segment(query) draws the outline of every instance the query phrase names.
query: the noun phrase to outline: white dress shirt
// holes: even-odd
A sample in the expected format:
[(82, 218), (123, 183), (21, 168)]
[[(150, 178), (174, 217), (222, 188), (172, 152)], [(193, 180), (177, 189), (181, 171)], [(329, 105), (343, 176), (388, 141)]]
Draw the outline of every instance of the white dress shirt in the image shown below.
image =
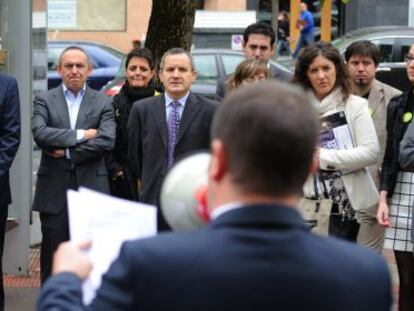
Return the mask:
[(187, 100), (189, 95), (189, 92), (187, 92), (187, 94), (180, 98), (176, 100), (175, 100), (168, 96), (168, 95), (165, 91), (165, 95), (166, 113), (166, 120), (168, 120), (168, 117), (172, 109), (172, 107), (170, 104), (175, 101), (180, 103), (180, 106), (178, 107), (178, 111), (180, 119), (181, 121), (182, 116), (185, 106)]
[(220, 206), (216, 208), (212, 211), (210, 216), (211, 220), (215, 219), (221, 215), (229, 211), (239, 208), (243, 208), (243, 203), (239, 202), (232, 202)]
[[(69, 114), (71, 129), (75, 130), (79, 109), (85, 93), (86, 87), (86, 85), (79, 91), (77, 95), (74, 95), (72, 91), (70, 91), (63, 83), (62, 85), (63, 89), (63, 93), (67, 104)], [(84, 130), (80, 129), (82, 130), (76, 130), (76, 140), (79, 141), (83, 139), (84, 137)], [(66, 155), (69, 160), (70, 158), (69, 149), (66, 149)]]

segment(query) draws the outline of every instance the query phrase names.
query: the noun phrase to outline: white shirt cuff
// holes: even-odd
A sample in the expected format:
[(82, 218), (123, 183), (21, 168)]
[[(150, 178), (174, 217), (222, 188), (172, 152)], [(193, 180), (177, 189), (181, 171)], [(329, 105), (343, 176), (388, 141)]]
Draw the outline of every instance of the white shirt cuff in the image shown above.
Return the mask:
[(76, 140), (77, 142), (83, 140), (84, 138), (84, 136), (85, 130), (76, 130)]

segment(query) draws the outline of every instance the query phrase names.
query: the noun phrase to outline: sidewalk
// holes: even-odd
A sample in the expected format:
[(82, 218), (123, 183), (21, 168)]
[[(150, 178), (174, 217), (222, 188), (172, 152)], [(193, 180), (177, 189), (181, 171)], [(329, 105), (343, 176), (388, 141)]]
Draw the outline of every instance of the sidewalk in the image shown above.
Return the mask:
[[(40, 284), (40, 267), (39, 263), (40, 255), (39, 257), (40, 250), (38, 248), (30, 250), (29, 266), (30, 276), (28, 277), (21, 277), (4, 275), (5, 293), (5, 297), (6, 301), (5, 306), (5, 311), (30, 311), (35, 310), (35, 306)], [(393, 310), (397, 311), (396, 304), (396, 299), (398, 291), (398, 275), (393, 252), (389, 251), (384, 251), (384, 256), (389, 265), (390, 271), (394, 286), (393, 285), (395, 297)]]
[(40, 250), (36, 248), (30, 250), (29, 257), (29, 277), (23, 277), (4, 275), (5, 297), (5, 311), (30, 311), (35, 310), (35, 306), (40, 284), (40, 266), (39, 262), (40, 258)]

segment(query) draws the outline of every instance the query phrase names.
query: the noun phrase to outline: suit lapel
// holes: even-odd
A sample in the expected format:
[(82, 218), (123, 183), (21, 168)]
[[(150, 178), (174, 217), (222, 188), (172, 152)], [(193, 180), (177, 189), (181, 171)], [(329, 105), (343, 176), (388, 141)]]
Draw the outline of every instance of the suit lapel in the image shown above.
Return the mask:
[(178, 144), (191, 123), (194, 117), (197, 113), (201, 107), (201, 105), (196, 99), (194, 95), (190, 92), (186, 102), (181, 120), (177, 137), (176, 141), (176, 145)]
[(89, 116), (89, 112), (94, 105), (94, 99), (93, 101), (94, 95), (92, 91), (87, 87), (81, 103), (79, 109), (76, 122), (75, 129), (83, 129), (83, 127), (85, 122)]
[(156, 97), (156, 101), (152, 107), (158, 129), (160, 133), (164, 147), (167, 148), (167, 135), (168, 133), (166, 116), (165, 97), (164, 93), (163, 95), (159, 96)]
[(372, 115), (374, 115), (378, 107), (382, 102), (385, 95), (382, 87), (378, 81), (374, 80), (374, 84), (372, 89), (370, 93), (368, 98), (369, 106), (370, 110), (372, 111)]
[(62, 84), (61, 86), (55, 89), (51, 95), (52, 99), (49, 104), (53, 105), (57, 111), (58, 116), (63, 127), (64, 128), (70, 129), (71, 128), (68, 108), (66, 100), (64, 96)]

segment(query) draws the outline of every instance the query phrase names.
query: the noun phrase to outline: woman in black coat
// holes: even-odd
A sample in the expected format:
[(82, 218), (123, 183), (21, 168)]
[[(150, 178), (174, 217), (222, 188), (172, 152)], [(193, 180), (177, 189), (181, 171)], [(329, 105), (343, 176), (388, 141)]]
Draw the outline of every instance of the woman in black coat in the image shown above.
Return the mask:
[(108, 169), (111, 182), (111, 194), (115, 196), (131, 200), (138, 200), (138, 187), (135, 183), (136, 178), (133, 177), (127, 165), (128, 139), (127, 125), (130, 112), (133, 103), (139, 100), (159, 94), (156, 89), (153, 79), (155, 73), (153, 56), (150, 50), (146, 48), (134, 48), (127, 56), (125, 65), (126, 73), (126, 79), (125, 83), (118, 94), (113, 98), (113, 104), (117, 126), (115, 147), (113, 153), (108, 159)]
[[(407, 76), (413, 87), (401, 95), (391, 99), (387, 107), (387, 142), (381, 171), (380, 200), (377, 212), (377, 219), (379, 224), (387, 228), (385, 238), (384, 248), (393, 250), (398, 270), (399, 280), (399, 288), (398, 311), (414, 310), (414, 270), (413, 243), (411, 235), (413, 216), (414, 192), (414, 169), (411, 158), (412, 153), (408, 151), (413, 147), (406, 143), (412, 140), (412, 126), (414, 111), (414, 43), (405, 57)], [(400, 153), (400, 147), (403, 152)]]

